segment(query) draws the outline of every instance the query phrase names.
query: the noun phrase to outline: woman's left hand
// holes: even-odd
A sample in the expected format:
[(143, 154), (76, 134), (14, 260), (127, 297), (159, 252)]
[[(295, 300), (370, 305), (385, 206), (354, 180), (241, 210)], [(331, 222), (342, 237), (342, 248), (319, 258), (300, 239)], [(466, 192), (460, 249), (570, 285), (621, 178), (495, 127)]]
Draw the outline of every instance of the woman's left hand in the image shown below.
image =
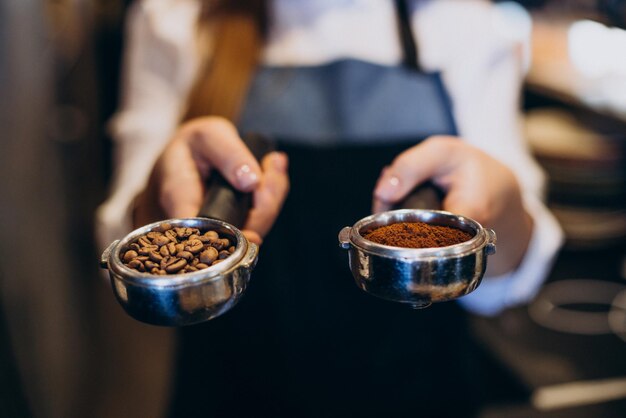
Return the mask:
[(485, 227), (494, 229), (497, 235), (497, 253), (491, 257), (487, 274), (492, 275), (503, 274), (515, 269), (522, 260), (531, 236), (533, 224), (532, 219), (523, 206), (521, 191), (516, 178), (512, 171), (489, 155), (457, 138), (448, 136), (433, 136), (397, 156), (391, 164), (383, 170), (374, 191), (374, 212), (389, 210), (392, 205), (402, 200), (418, 185), (429, 179), (444, 191), (443, 210), (472, 218)]

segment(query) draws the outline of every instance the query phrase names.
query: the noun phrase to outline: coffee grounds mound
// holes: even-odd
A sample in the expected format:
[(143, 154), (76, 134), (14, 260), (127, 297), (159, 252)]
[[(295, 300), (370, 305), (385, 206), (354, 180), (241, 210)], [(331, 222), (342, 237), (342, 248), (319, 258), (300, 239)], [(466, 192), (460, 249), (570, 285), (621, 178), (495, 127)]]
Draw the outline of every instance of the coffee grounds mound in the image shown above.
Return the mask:
[(422, 222), (400, 222), (380, 227), (369, 232), (364, 236), (366, 239), (379, 244), (390, 246), (408, 248), (431, 248), (448, 246), (464, 242), (472, 239), (472, 234), (453, 227), (432, 225)]

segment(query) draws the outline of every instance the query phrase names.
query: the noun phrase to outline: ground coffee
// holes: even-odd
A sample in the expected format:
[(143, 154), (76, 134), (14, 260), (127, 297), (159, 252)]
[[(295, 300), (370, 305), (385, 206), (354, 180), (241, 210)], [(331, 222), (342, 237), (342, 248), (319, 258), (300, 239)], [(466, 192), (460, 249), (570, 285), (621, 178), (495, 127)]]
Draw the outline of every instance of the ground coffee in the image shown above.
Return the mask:
[(411, 248), (425, 248), (442, 247), (456, 244), (467, 241), (472, 238), (471, 234), (462, 230), (453, 227), (432, 225), (421, 222), (400, 222), (377, 228), (365, 234), (365, 238), (379, 244), (398, 247)]

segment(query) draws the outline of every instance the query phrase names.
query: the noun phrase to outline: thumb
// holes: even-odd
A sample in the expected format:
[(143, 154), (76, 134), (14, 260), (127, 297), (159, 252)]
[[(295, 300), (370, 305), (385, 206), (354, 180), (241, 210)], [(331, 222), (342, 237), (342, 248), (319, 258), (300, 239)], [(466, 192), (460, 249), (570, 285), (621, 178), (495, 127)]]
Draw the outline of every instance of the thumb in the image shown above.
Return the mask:
[(451, 157), (449, 142), (458, 142), (457, 138), (440, 136), (430, 138), (398, 155), (394, 160), (391, 165), (385, 168), (378, 180), (374, 192), (375, 205), (387, 205), (399, 202), (404, 198), (418, 185), (431, 178), (436, 184), (438, 177), (443, 175), (449, 170)]

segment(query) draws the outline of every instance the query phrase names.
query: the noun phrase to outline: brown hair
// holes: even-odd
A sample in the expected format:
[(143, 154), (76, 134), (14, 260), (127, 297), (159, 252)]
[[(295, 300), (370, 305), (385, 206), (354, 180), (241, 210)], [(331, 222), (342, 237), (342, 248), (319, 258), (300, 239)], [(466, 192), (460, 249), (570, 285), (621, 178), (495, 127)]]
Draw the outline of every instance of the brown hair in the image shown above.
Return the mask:
[(200, 46), (204, 48), (203, 41), (210, 36), (214, 41), (212, 54), (204, 54), (200, 64), (197, 78), (192, 87), (187, 100), (187, 109), (181, 121), (208, 115), (222, 116), (232, 121), (236, 121), (249, 86), (252, 75), (258, 63), (268, 24), (267, 0), (204, 0), (198, 22), (198, 34), (200, 41)]

